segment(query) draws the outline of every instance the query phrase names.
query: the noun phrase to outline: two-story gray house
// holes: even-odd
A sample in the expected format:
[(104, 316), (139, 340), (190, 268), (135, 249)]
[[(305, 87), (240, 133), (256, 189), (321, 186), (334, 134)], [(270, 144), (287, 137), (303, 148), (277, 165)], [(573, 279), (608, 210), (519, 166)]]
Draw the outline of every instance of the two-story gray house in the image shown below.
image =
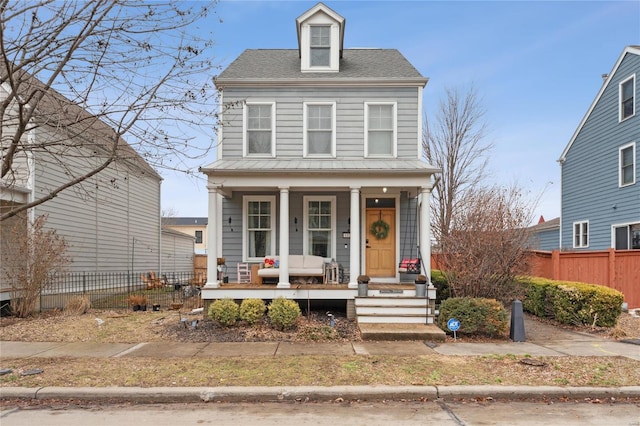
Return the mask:
[[(429, 202), (433, 176), (439, 170), (422, 161), (421, 134), (423, 89), (428, 80), (396, 49), (345, 49), (345, 18), (320, 2), (296, 19), (298, 48), (294, 49), (247, 49), (221, 73), (215, 82), (221, 93), (223, 107), (217, 161), (201, 169), (208, 177), (209, 203), (208, 251), (208, 282), (203, 291), (204, 299), (241, 296), (220, 283), (215, 260), (224, 257), (230, 283), (235, 281), (236, 263), (258, 265), (271, 256), (278, 258), (273, 290), (291, 290), (266, 294), (264, 299), (280, 295), (292, 298), (354, 298), (358, 275), (367, 274), (373, 283), (399, 284), (415, 278), (403, 276), (397, 266), (403, 258), (417, 257), (416, 246), (420, 247), (423, 274), (430, 275)], [(320, 256), (327, 265), (340, 265), (340, 278), (334, 280), (345, 285), (295, 293), (301, 288), (290, 272), (291, 255)]]
[(623, 51), (610, 73), (606, 77), (602, 86), (586, 114), (560, 157), (561, 173), (561, 217), (560, 248), (573, 250), (640, 249), (640, 183), (638, 179), (638, 164), (640, 157), (638, 146), (640, 142), (640, 113), (638, 104), (640, 69), (640, 46), (628, 46)]

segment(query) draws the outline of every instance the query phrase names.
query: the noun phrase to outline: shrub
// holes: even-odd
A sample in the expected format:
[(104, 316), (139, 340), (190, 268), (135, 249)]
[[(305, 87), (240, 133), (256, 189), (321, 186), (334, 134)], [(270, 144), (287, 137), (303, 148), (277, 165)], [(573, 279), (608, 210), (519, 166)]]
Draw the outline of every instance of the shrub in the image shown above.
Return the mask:
[(543, 278), (522, 277), (518, 281), (526, 286), (527, 292), (523, 305), (525, 310), (539, 316), (553, 318), (559, 322), (567, 324), (609, 327), (615, 326), (618, 317), (621, 313), (621, 308), (624, 296), (616, 290), (603, 286), (583, 283), (560, 281), (555, 281)]
[(254, 324), (262, 318), (264, 314), (266, 309), (266, 305), (262, 299), (244, 299), (240, 306), (240, 319), (241, 319), (252, 325)]
[(450, 295), (450, 289), (446, 277), (442, 271), (436, 270), (431, 270), (431, 282), (436, 289), (436, 304), (441, 304), (443, 300), (449, 299)]
[(223, 299), (218, 299), (211, 304), (208, 311), (208, 316), (213, 320), (224, 326), (230, 326), (235, 324), (239, 316), (239, 306), (232, 298), (225, 298)]
[(90, 300), (88, 296), (75, 296), (70, 298), (64, 307), (64, 313), (69, 316), (75, 316), (82, 315), (88, 312), (91, 306)]
[(292, 327), (301, 313), (299, 305), (295, 301), (281, 297), (273, 300), (268, 307), (268, 316), (272, 325), (277, 329), (283, 330)]
[(447, 330), (447, 323), (450, 318), (457, 318), (460, 322), (460, 328), (457, 332), (463, 334), (482, 334), (492, 336), (502, 334), (506, 332), (508, 328), (507, 319), (507, 314), (501, 303), (494, 299), (476, 298), (465, 298), (451, 298), (444, 300), (440, 306), (440, 313), (438, 319), (438, 323), (443, 330)]

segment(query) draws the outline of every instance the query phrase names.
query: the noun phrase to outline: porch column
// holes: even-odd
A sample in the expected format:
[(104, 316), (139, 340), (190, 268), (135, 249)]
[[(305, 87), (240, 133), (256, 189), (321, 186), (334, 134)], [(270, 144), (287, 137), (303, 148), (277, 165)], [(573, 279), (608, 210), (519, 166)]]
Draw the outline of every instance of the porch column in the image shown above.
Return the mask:
[(420, 253), (422, 258), (421, 267), (421, 274), (426, 275), (428, 285), (431, 285), (431, 251), (430, 228), (430, 188), (421, 187), (420, 192), (421, 196), (420, 213), (420, 233), (419, 237), (420, 247)]
[(218, 288), (219, 286), (217, 265), (218, 251), (218, 201), (219, 197), (218, 191), (218, 187), (214, 185), (207, 185), (208, 193), (208, 215), (207, 238), (207, 281), (204, 288)]
[(290, 288), (288, 259), (289, 253), (289, 187), (280, 187), (280, 201), (279, 244), (279, 256), (280, 260), (279, 265), (279, 281), (277, 285), (278, 288)]
[(360, 249), (361, 245), (360, 236), (360, 187), (351, 187), (350, 212), (350, 279), (348, 285), (349, 288), (357, 288), (357, 278), (360, 274)]

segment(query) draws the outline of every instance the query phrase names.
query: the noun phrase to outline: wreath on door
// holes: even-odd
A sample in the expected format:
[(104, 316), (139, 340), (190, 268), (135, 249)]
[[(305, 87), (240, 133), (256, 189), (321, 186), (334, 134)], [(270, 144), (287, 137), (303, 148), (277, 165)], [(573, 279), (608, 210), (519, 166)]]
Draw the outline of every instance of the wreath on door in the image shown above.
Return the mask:
[(384, 239), (388, 236), (389, 230), (389, 225), (384, 220), (380, 219), (372, 224), (370, 228), (370, 233), (375, 236), (379, 240)]

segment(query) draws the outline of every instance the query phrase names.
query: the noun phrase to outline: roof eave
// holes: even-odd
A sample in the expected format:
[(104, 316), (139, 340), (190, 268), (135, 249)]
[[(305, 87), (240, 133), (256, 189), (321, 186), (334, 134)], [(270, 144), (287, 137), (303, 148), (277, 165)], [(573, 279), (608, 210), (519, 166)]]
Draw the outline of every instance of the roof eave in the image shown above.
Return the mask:
[(215, 83), (218, 89), (222, 89), (230, 87), (333, 87), (339, 86), (360, 87), (372, 86), (381, 87), (424, 87), (428, 83), (429, 79), (425, 77), (415, 77), (413, 78), (339, 78), (341, 79), (332, 78), (294, 79), (217, 79)]

